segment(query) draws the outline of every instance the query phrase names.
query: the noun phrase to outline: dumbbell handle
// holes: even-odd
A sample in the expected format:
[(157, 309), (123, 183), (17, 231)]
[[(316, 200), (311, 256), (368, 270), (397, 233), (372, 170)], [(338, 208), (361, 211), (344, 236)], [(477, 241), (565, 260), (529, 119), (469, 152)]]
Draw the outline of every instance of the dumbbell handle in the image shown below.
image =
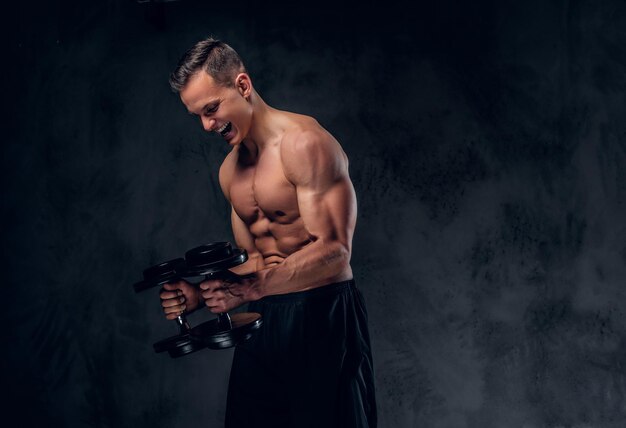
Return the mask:
[(185, 313), (184, 312), (178, 316), (175, 320), (180, 329), (180, 333), (183, 334), (189, 332), (191, 329), (191, 327), (188, 321), (187, 321)]
[[(217, 322), (219, 331), (227, 331), (232, 329), (232, 323), (230, 317), (228, 313), (218, 313), (217, 316)], [(183, 334), (187, 333), (191, 330), (191, 326), (187, 320), (184, 310), (175, 320), (180, 329), (180, 333)]]
[(228, 331), (232, 329), (232, 323), (229, 315), (226, 311), (225, 313), (218, 313), (217, 316), (217, 321), (218, 331)]
[[(225, 313), (217, 313), (217, 323), (219, 331), (227, 331), (232, 329), (232, 323), (229, 315), (226, 311)], [(180, 329), (180, 333), (183, 334), (187, 333), (191, 330), (191, 326), (187, 320), (184, 310), (175, 320)], [(205, 279), (212, 279), (221, 278), (228, 279), (228, 278), (236, 280), (240, 277), (233, 273), (228, 270), (223, 271), (212, 273), (205, 275)]]

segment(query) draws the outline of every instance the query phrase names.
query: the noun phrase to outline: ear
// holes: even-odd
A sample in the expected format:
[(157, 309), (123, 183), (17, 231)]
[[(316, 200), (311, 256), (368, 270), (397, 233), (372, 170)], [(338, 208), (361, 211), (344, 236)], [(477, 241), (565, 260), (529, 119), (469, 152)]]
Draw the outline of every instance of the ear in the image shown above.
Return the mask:
[(252, 83), (250, 77), (247, 73), (241, 73), (236, 76), (235, 83), (235, 87), (243, 97), (247, 99), (251, 95), (252, 89)]

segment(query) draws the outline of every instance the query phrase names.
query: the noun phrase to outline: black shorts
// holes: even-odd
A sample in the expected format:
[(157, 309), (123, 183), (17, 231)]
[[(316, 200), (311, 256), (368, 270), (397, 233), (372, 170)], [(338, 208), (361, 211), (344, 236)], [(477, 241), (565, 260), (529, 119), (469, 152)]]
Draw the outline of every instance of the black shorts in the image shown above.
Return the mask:
[(251, 339), (236, 347), (230, 377), (226, 414), (226, 428), (292, 427), (297, 428), (375, 428), (377, 421), (374, 388), (374, 379), (366, 310), (363, 298), (352, 280), (300, 292), (266, 297), (249, 305), (248, 311), (262, 313), (264, 323)]

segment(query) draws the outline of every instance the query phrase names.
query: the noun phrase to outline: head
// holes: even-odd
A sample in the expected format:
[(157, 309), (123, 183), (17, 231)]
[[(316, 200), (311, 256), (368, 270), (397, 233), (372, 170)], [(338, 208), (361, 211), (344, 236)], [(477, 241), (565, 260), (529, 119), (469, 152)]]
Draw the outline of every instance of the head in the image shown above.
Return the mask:
[(207, 73), (217, 84), (227, 87), (232, 87), (235, 81), (236, 74), (247, 72), (241, 59), (235, 50), (222, 41), (211, 38), (208, 38), (197, 43), (182, 56), (175, 70), (171, 73), (169, 81), (171, 87), (174, 92), (179, 93), (186, 85), (191, 77), (201, 70)]
[(242, 141), (248, 133), (252, 116), (252, 106), (249, 100), (253, 90), (251, 80), (239, 55), (228, 45), (216, 39), (209, 38), (199, 42), (184, 54), (175, 70), (171, 73), (169, 81), (173, 91), (179, 93), (182, 101), (191, 113), (199, 116), (205, 130), (219, 132), (231, 145)]

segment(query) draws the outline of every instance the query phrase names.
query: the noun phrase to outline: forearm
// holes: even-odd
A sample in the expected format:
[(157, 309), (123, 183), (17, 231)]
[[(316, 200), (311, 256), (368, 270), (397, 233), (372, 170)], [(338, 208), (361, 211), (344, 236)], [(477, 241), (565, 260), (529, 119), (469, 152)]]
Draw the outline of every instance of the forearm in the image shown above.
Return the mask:
[(334, 279), (339, 277), (344, 273), (349, 270), (350, 252), (347, 246), (338, 241), (326, 241), (319, 239), (289, 256), (280, 264), (274, 267), (258, 271), (255, 280), (257, 298), (275, 294), (283, 294), (302, 290), (327, 284)]
[(254, 255), (250, 256), (246, 262), (242, 264), (229, 269), (232, 272), (238, 275), (243, 276), (255, 273), (263, 267), (259, 265), (259, 256)]

